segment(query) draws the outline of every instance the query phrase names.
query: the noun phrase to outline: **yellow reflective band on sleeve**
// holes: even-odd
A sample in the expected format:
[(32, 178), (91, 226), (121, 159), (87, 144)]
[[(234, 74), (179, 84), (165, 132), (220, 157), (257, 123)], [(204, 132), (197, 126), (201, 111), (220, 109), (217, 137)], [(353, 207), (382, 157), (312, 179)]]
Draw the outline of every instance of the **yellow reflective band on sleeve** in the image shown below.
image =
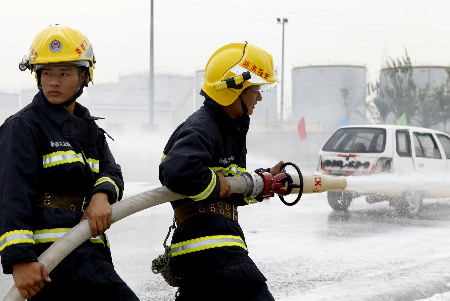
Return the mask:
[(212, 178), (209, 184), (205, 190), (199, 194), (198, 194), (194, 196), (189, 196), (189, 198), (195, 201), (198, 201), (206, 199), (212, 192), (214, 189), (216, 185), (216, 178), (217, 178), (215, 173), (212, 169), (211, 171), (212, 175)]
[(34, 244), (35, 242), (33, 236), (33, 232), (28, 230), (13, 230), (15, 231), (11, 231), (7, 232), (0, 237), (0, 251), (1, 251), (8, 246), (13, 245), (19, 244), (26, 243)]
[[(72, 229), (73, 228), (54, 228), (52, 229), (48, 229), (36, 230), (34, 233), (34, 240), (36, 244), (39, 243), (45, 243), (54, 242), (63, 237), (66, 233)], [(104, 244), (105, 243), (102, 238), (101, 236), (91, 237), (90, 240), (93, 243), (100, 243)], [(106, 234), (105, 237), (106, 239)]]
[[(237, 164), (232, 164), (227, 167), (212, 167), (211, 169), (217, 172), (223, 172), (221, 173), (225, 176), (231, 177), (229, 176), (238, 177), (243, 176), (243, 175), (246, 171), (246, 169), (238, 166)], [(259, 203), (258, 199), (244, 197), (244, 200), (247, 205), (252, 204)]]
[(218, 235), (214, 236), (208, 236), (177, 243), (171, 246), (171, 256), (173, 257), (181, 255), (204, 250), (214, 248), (235, 246), (240, 247), (247, 250), (245, 243), (242, 238), (238, 236), (228, 235)]
[[(208, 185), (205, 190), (198, 194), (193, 196), (187, 196), (194, 201), (200, 201), (205, 199), (211, 194), (214, 189), (216, 185), (216, 176), (215, 172), (211, 169), (210, 169), (212, 176), (210, 183)], [(167, 155), (163, 153), (160, 164), (166, 159)]]
[(94, 185), (94, 187), (100, 184), (105, 182), (109, 182), (109, 183), (113, 184), (116, 192), (116, 198), (115, 202), (118, 202), (119, 194), (119, 189), (115, 182), (110, 178), (108, 177), (102, 177), (98, 179)]
[(224, 176), (231, 176), (235, 177), (242, 176), (246, 171), (246, 169), (238, 166), (237, 164), (232, 164), (227, 167), (211, 167), (211, 169), (217, 172), (221, 172)]
[(100, 167), (99, 160), (89, 158), (87, 159), (86, 159), (88, 163), (91, 168), (92, 171), (96, 173), (99, 173), (100, 169), (99, 171)]
[[(71, 150), (69, 151), (60, 151), (51, 153), (43, 156), (43, 168), (47, 168), (63, 164), (78, 163), (85, 164), (81, 153), (77, 154)], [(93, 172), (99, 173), (99, 161), (95, 159), (88, 158), (87, 161)]]

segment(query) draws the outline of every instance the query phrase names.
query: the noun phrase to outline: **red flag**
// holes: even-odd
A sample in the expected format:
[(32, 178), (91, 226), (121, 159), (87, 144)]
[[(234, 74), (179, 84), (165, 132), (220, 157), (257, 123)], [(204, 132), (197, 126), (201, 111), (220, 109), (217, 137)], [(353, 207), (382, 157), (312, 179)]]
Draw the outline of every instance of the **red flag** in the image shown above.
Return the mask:
[(305, 123), (304, 117), (302, 117), (299, 122), (298, 125), (298, 132), (300, 139), (301, 140), (307, 139), (306, 138), (306, 134)]

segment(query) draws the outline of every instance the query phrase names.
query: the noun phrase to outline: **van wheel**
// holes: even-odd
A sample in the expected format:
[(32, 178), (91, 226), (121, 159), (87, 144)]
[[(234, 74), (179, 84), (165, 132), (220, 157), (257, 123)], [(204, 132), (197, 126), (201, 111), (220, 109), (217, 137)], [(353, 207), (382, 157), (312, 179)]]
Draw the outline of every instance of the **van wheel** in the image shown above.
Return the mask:
[(350, 205), (352, 201), (352, 196), (350, 193), (341, 191), (327, 191), (327, 195), (329, 206), (335, 210), (342, 211), (346, 211)]
[(416, 217), (418, 215), (422, 208), (423, 203), (423, 199), (421, 193), (416, 191), (404, 191), (400, 199), (400, 201), (396, 208), (399, 215), (407, 217), (412, 218)]

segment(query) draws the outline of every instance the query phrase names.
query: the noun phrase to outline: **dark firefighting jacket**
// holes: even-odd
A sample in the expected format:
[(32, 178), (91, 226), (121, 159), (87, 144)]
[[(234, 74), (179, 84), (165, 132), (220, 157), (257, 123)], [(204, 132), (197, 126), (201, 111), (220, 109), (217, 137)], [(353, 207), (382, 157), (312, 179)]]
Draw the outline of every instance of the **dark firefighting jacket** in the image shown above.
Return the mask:
[[(214, 100), (206, 98), (203, 106), (191, 116), (174, 131), (165, 147), (159, 173), (161, 183), (173, 191), (189, 197), (171, 202), (174, 209), (196, 202), (200, 204), (207, 204), (217, 201), (220, 189), (220, 184), (217, 172), (221, 172), (227, 177), (239, 177), (246, 171), (246, 137), (249, 126), (249, 117), (240, 117), (236, 120), (232, 120)], [(196, 215), (187, 219), (177, 226), (172, 239), (171, 252), (172, 256), (171, 261), (176, 273), (182, 273), (188, 269), (203, 267), (213, 268), (237, 263), (250, 262), (243, 232), (238, 222), (219, 214), (206, 213)], [(259, 202), (254, 198), (250, 199), (238, 194), (233, 194), (227, 198), (220, 199), (236, 207)]]
[[(51, 105), (40, 90), (29, 105), (6, 120), (0, 128), (0, 253), (4, 273), (12, 273), (12, 266), (17, 263), (37, 261), (37, 257), (54, 242), (80, 222), (83, 212), (66, 208), (38, 207), (34, 205), (39, 197), (46, 193), (75, 196), (84, 199), (88, 203), (92, 195), (98, 192), (106, 193), (111, 204), (121, 199), (123, 190), (123, 181), (120, 166), (116, 164), (105, 139), (104, 131), (99, 128), (95, 122), (97, 118), (91, 116), (86, 108), (76, 102), (73, 116), (60, 106)], [(90, 253), (100, 253), (110, 260), (110, 255), (106, 236), (102, 235), (89, 239), (73, 252)]]

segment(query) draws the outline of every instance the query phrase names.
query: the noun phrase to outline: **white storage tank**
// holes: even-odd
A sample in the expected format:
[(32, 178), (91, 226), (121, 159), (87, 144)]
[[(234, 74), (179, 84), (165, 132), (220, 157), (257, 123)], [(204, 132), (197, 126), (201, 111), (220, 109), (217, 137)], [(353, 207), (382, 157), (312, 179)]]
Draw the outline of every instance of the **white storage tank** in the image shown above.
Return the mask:
[[(446, 66), (433, 66), (426, 65), (422, 66), (412, 66), (412, 78), (416, 86), (417, 90), (429, 88), (430, 93), (433, 93), (433, 90), (441, 85), (446, 83), (448, 76), (446, 69), (450, 67)], [(380, 70), (380, 86), (384, 87), (389, 84), (389, 79), (387, 71), (387, 67)], [(386, 117), (387, 123), (395, 123), (395, 118), (393, 113), (391, 113)], [(443, 124), (440, 124), (432, 126), (437, 129), (445, 130)], [(413, 120), (410, 125), (425, 126)]]
[(314, 124), (315, 130), (320, 131), (330, 132), (345, 124), (366, 124), (366, 67), (359, 65), (316, 65), (312, 66), (304, 66), (292, 68), (292, 89), (291, 120), (299, 120), (304, 116), (307, 129), (309, 124)]
[[(445, 69), (450, 67), (446, 66), (412, 66), (412, 78), (418, 89), (422, 89), (428, 86), (432, 89), (437, 87), (446, 82), (448, 75)], [(380, 85), (386, 85), (388, 80), (387, 75), (387, 68), (383, 68), (380, 72)]]

